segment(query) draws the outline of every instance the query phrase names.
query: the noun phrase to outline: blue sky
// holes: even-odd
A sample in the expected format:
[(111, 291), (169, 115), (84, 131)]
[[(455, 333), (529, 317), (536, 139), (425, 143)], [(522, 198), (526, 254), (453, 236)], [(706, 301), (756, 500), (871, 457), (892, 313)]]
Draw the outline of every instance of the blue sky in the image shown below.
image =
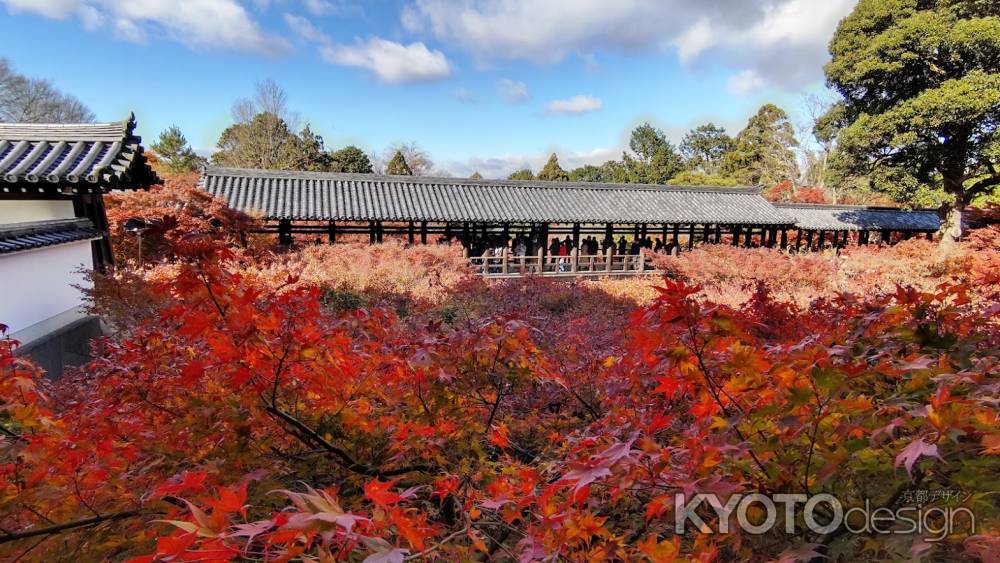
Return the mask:
[(462, 175), (478, 170), (490, 178), (527, 164), (537, 169), (553, 150), (567, 167), (619, 157), (632, 126), (649, 120), (676, 141), (691, 127), (711, 120), (735, 133), (762, 103), (774, 102), (789, 110), (795, 121), (805, 124), (804, 94), (824, 94), (822, 75), (826, 46), (838, 20), (851, 10), (855, 0), (716, 0), (709, 2), (670, 0), (403, 0), (247, 0), (0, 0), (0, 34), (5, 38), (3, 53), (21, 73), (48, 78), (89, 105), (101, 120), (117, 120), (134, 110), (147, 143), (168, 125), (177, 123), (198, 150), (208, 153), (230, 120), (233, 101), (252, 94), (256, 81), (272, 78), (287, 91), (290, 107), (324, 137), (330, 149), (353, 143), (377, 155), (392, 143), (416, 141), (443, 172)]

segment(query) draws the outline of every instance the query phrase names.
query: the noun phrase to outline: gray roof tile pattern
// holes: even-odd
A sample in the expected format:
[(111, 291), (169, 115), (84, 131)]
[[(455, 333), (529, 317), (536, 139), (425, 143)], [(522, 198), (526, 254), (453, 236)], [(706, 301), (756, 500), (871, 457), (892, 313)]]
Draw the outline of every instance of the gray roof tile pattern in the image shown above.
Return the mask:
[(0, 255), (38, 248), (101, 238), (103, 233), (94, 227), (90, 220), (85, 218), (77, 218), (25, 223), (5, 224), (0, 225)]
[(894, 208), (881, 207), (845, 206), (810, 204), (776, 204), (775, 207), (794, 218), (799, 228), (812, 230), (849, 231), (869, 230), (936, 231), (940, 226), (940, 219), (936, 210), (920, 209), (912, 211)]
[(113, 123), (93, 124), (20, 124), (0, 123), (0, 190), (7, 192), (51, 189), (77, 191), (108, 191), (112, 189), (136, 189), (160, 182), (146, 160), (140, 137), (134, 135), (135, 120), (133, 115), (128, 120)]
[(378, 221), (605, 223), (706, 223), (772, 225), (792, 225), (793, 219), (775, 208), (761, 197), (759, 190), (745, 188), (677, 187), (656, 185), (529, 181), (472, 180), (467, 179), (275, 171), (206, 167), (201, 180), (202, 187), (238, 210), (260, 213), (265, 219)]

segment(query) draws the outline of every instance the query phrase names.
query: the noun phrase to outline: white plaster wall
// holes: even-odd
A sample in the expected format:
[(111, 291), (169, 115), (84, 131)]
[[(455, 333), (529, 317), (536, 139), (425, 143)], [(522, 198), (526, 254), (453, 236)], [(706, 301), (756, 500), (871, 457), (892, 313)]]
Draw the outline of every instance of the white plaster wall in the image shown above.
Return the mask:
[(60, 219), (75, 218), (72, 201), (66, 200), (0, 200), (0, 224), (5, 224)]
[(11, 333), (17, 331), (82, 304), (82, 295), (73, 285), (87, 285), (83, 274), (76, 271), (81, 265), (92, 269), (91, 241), (82, 241), (73, 243), (4, 255), (0, 255), (0, 323), (7, 324)]

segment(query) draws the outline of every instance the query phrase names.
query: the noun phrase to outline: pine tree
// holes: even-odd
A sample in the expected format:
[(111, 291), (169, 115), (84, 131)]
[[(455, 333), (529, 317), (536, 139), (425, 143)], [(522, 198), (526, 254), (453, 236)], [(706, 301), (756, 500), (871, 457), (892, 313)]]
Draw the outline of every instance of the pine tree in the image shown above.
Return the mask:
[(534, 180), (535, 176), (533, 172), (527, 168), (523, 168), (515, 171), (508, 176), (508, 180), (519, 180), (523, 181), (530, 180)]
[(187, 140), (180, 130), (175, 124), (160, 133), (158, 141), (152, 144), (151, 148), (164, 162), (164, 166), (171, 172), (188, 172), (196, 170), (205, 163), (205, 159), (197, 155), (189, 145)]
[(760, 108), (756, 114), (750, 118), (747, 125), (736, 137), (733, 149), (724, 156), (723, 163), (723, 172), (745, 184), (770, 187), (786, 180), (794, 182), (798, 176), (798, 164), (793, 149), (799, 146), (793, 127), (785, 111), (772, 104), (766, 104)]
[(560, 165), (556, 154), (552, 153), (549, 159), (538, 175), (538, 180), (555, 181), (569, 181), (569, 175)]
[(397, 150), (386, 166), (386, 174), (391, 175), (407, 175), (412, 176), (413, 172), (402, 153), (398, 150)]
[(369, 174), (373, 172), (373, 167), (368, 155), (356, 146), (351, 145), (330, 154), (333, 164), (333, 170), (337, 172), (350, 173), (364, 173)]

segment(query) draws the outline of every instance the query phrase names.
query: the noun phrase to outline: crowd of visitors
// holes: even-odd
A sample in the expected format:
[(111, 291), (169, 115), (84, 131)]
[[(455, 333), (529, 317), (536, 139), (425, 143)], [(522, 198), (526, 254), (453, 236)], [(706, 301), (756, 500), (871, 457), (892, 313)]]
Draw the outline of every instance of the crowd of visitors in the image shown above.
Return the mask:
[[(465, 240), (460, 237), (440, 237), (438, 244), (449, 244), (456, 240), (468, 248), (470, 257), (487, 255), (500, 256), (506, 248), (512, 256), (535, 256), (543, 247), (542, 237), (536, 233), (518, 234), (514, 237), (488, 233)], [(579, 240), (579, 256), (600, 256), (609, 253), (620, 255), (639, 255), (643, 250), (661, 253), (671, 253), (676, 245), (664, 243), (660, 238), (620, 236), (617, 242), (611, 237), (605, 237), (601, 240), (594, 236), (589, 235)], [(548, 239), (544, 246), (545, 254), (550, 257), (570, 256), (576, 246), (571, 235), (564, 238), (556, 236)]]

